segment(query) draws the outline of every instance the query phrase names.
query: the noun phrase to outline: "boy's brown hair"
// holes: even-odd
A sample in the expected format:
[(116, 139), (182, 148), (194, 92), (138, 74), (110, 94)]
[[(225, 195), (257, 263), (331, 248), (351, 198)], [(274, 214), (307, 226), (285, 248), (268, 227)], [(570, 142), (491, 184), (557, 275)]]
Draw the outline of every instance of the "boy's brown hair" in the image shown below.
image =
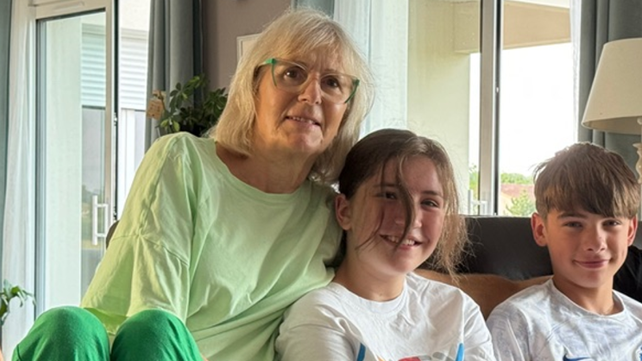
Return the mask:
[(571, 212), (581, 210), (609, 217), (622, 217), (631, 218), (636, 215), (640, 204), (640, 187), (633, 172), (620, 155), (597, 145), (584, 142), (572, 145), (558, 152), (551, 158), (538, 165), (535, 171), (535, 185), (534, 189), (537, 211), (544, 220), (552, 209), (564, 212)]

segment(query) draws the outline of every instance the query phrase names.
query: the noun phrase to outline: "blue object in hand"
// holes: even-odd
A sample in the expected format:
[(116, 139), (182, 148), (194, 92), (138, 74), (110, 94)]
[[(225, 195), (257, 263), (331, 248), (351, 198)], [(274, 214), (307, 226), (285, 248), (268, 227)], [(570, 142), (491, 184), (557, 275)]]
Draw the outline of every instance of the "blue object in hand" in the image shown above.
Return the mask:
[(460, 343), (458, 347), (458, 348), (455, 360), (458, 361), (463, 361), (464, 359), (464, 347), (463, 343)]

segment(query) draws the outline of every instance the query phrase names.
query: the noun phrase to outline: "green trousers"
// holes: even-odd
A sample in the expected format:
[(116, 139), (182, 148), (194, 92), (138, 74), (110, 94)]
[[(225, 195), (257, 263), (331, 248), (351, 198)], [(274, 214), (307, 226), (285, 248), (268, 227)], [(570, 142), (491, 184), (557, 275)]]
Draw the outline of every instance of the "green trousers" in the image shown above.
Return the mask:
[(193, 338), (185, 326), (177, 317), (163, 310), (145, 310), (127, 319), (120, 327), (110, 350), (108, 335), (98, 318), (88, 311), (77, 307), (58, 307), (43, 313), (36, 321), (26, 337), (20, 342), (14, 351), (12, 361), (48, 360), (53, 361), (105, 361), (109, 360), (192, 361), (202, 361), (199, 351)]

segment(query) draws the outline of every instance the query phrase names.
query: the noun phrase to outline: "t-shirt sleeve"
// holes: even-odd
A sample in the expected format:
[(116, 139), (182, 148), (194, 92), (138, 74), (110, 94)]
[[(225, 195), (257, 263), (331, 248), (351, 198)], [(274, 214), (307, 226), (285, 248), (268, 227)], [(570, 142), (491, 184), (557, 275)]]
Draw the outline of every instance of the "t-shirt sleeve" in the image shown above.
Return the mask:
[(373, 360), (372, 355), (369, 359), (365, 354), (366, 349), (361, 350), (364, 355), (358, 358), (360, 349), (358, 341), (355, 349), (354, 340), (349, 337), (350, 332), (346, 329), (350, 327), (345, 321), (343, 317), (339, 317), (329, 308), (324, 307), (324, 302), (333, 303), (333, 300), (310, 294), (297, 301), (286, 313), (285, 319), (280, 328), (280, 332), (276, 341), (276, 349), (281, 361), (296, 361), (300, 360), (313, 361), (325, 361), (329, 360), (338, 361)]
[(197, 204), (197, 196), (194, 191), (194, 180), (188, 155), (189, 151), (181, 138), (166, 136), (155, 142), (144, 158), (135, 177), (123, 214), (104, 258), (98, 268), (81, 305), (96, 314), (106, 326), (109, 333), (114, 333), (124, 319), (142, 310), (156, 308), (165, 309), (185, 321), (188, 307), (190, 276), (189, 262), (191, 242), (194, 230), (194, 221)]
[(495, 352), (496, 359), (499, 361), (512, 361), (529, 360), (526, 356), (528, 353), (527, 344), (527, 328), (523, 321), (523, 315), (517, 311), (514, 307), (505, 307), (508, 305), (504, 304), (495, 308), (488, 318), (487, 323), (489, 329), (492, 337), (492, 341)]
[(345, 361), (352, 361), (357, 360), (348, 341), (342, 333), (333, 328), (311, 323), (291, 328), (283, 329), (277, 340), (277, 351), (281, 356), (280, 360), (285, 361), (305, 360), (310, 361), (324, 361), (328, 360)]
[(491, 336), (478, 305), (474, 303), (473, 299), (468, 299), (466, 303), (467, 309), (463, 312), (466, 312), (466, 321), (464, 327), (464, 344), (465, 350), (464, 355), (464, 359), (468, 361), (490, 361), (495, 360)]

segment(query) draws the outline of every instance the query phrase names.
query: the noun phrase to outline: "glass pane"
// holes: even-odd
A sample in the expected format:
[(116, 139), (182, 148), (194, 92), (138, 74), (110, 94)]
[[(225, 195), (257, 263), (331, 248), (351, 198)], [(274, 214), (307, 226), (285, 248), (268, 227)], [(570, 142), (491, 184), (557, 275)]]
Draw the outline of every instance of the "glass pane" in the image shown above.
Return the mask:
[(348, 2), (335, 2), (335, 17), (353, 37), (369, 62), (375, 78), (376, 98), (362, 131), (362, 135), (385, 127), (408, 129), (438, 141), (447, 149), (453, 163), (462, 206), (460, 210), (464, 213), (477, 213), (481, 207), (477, 197), (479, 145), (479, 49), (480, 1), (400, 0), (394, 1)]
[(81, 294), (84, 294), (104, 253), (104, 244), (100, 233), (107, 233), (105, 227), (108, 221), (109, 213), (104, 200), (105, 188), (105, 172), (104, 145), (105, 113), (104, 109), (83, 107), (82, 128), (82, 162), (81, 166), (82, 172), (82, 232), (81, 257), (82, 261), (81, 274)]
[(120, 42), (118, 84), (118, 136), (117, 147), (117, 192), (116, 207), (117, 215), (121, 214), (135, 173), (144, 155), (145, 147), (146, 122), (145, 111), (147, 107), (147, 93), (148, 41), (150, 9), (151, 4), (150, 0), (119, 0), (119, 30)]
[(38, 175), (39, 194), (43, 197), (39, 202), (43, 208), (41, 224), (44, 249), (44, 294), (41, 301), (44, 309), (60, 305), (78, 305), (104, 252), (104, 235), (109, 213), (105, 200), (105, 182), (108, 177), (105, 166), (106, 88), (106, 61), (105, 12), (42, 21), (38, 23), (40, 44), (38, 78), (39, 87), (38, 102), (41, 111), (38, 118), (39, 148), (38, 161), (40, 171)]
[(534, 210), (533, 182), (532, 175), (533, 167), (542, 161), (553, 156), (555, 152), (576, 141), (577, 129), (573, 105), (573, 49), (570, 32), (570, 12), (568, 0), (550, 0), (548, 1), (504, 1), (504, 41), (501, 61), (499, 123), (499, 155), (500, 187), (498, 209), (499, 215), (520, 216), (530, 216)]
[(472, 214), (485, 213), (484, 204), (478, 201), (479, 147), (479, 96), (480, 66), (479, 47), (480, 1), (473, 1), (409, 0), (408, 67), (408, 128), (416, 132), (438, 140), (448, 151), (454, 166), (460, 193), (461, 213)]

